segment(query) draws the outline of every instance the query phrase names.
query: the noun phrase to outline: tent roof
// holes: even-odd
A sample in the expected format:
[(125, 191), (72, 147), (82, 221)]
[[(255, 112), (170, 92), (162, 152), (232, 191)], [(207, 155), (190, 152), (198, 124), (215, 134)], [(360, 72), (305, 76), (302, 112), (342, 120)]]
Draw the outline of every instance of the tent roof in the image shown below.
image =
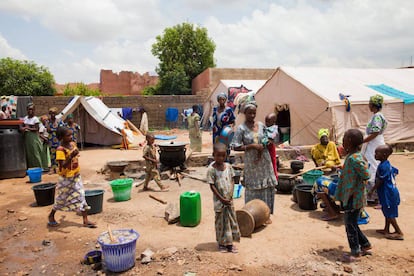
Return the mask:
[(91, 97), (93, 96), (87, 97), (74, 96), (67, 106), (63, 109), (61, 113), (55, 117), (59, 118), (63, 120), (78, 107), (81, 103), (88, 113), (100, 124), (109, 130), (115, 133), (120, 135), (120, 131), (117, 129), (124, 129), (124, 120), (117, 115), (112, 112), (99, 98)]
[[(314, 93), (327, 101), (330, 106), (343, 103), (339, 98), (339, 93), (346, 95), (351, 95), (350, 100), (353, 103), (363, 102), (366, 103), (371, 95), (380, 94), (375, 90), (367, 86), (370, 85), (379, 85), (383, 84), (406, 93), (414, 95), (414, 69), (365, 69), (309, 67), (280, 67), (275, 72), (273, 76), (280, 70), (282, 71), (308, 88)], [(403, 100), (381, 94), (386, 102), (400, 102)]]
[(267, 80), (221, 80), (219, 81), (228, 88), (231, 87), (239, 87), (242, 85), (248, 89), (253, 91), (257, 91), (263, 86), (266, 81)]

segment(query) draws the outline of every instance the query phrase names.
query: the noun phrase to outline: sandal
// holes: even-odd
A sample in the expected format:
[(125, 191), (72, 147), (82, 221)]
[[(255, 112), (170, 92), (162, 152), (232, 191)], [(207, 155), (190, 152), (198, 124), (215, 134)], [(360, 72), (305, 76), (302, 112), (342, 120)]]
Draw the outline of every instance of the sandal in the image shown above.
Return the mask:
[(97, 228), (97, 225), (93, 223), (89, 222), (87, 224), (83, 224), (84, 227), (91, 228)]
[(342, 262), (347, 263), (357, 262), (361, 261), (359, 257), (361, 256), (359, 255), (355, 256), (350, 254), (344, 254), (342, 257)]
[(227, 252), (232, 253), (238, 253), (238, 252), (237, 248), (233, 245), (227, 247)]
[(397, 234), (387, 234), (384, 236), (388, 239), (393, 240), (404, 240), (404, 239), (403, 235)]
[(47, 225), (49, 227), (58, 227), (59, 225), (59, 223), (55, 221), (49, 221)]

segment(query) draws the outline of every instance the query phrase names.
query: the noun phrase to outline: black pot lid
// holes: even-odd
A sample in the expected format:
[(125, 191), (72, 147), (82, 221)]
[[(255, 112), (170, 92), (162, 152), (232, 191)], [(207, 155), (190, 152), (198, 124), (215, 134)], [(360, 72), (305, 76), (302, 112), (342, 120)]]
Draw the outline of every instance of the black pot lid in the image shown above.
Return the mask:
[(186, 142), (177, 142), (171, 141), (173, 142), (167, 142), (159, 143), (158, 146), (161, 147), (182, 147), (190, 143)]

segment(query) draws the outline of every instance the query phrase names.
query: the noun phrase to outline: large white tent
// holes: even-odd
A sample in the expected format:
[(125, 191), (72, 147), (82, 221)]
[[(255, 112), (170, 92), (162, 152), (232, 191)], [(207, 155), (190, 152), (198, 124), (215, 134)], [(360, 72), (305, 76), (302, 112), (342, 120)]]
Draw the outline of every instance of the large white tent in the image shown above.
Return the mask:
[(125, 128), (125, 120), (115, 113), (109, 108), (98, 98), (92, 96), (88, 97), (74, 96), (68, 104), (56, 117), (64, 120), (69, 114), (73, 114), (76, 122), (81, 126), (81, 142), (100, 145), (111, 145), (120, 144), (122, 140), (121, 130), (124, 130), (127, 135), (128, 142), (135, 145), (143, 142), (145, 138), (141, 133), (133, 132), (128, 128)]
[(214, 90), (210, 94), (205, 102), (203, 106), (203, 115), (202, 122), (204, 126), (205, 126), (209, 119), (212, 114), (213, 107), (218, 104), (217, 99), (217, 95), (224, 92), (227, 96), (229, 88), (242, 88), (247, 91), (253, 92), (257, 92), (264, 84), (267, 80), (220, 80), (220, 81)]
[[(384, 98), (384, 103), (382, 111), (388, 121), (388, 127), (384, 134), (386, 142), (406, 141), (414, 139), (414, 104), (410, 104), (414, 98), (414, 69), (359, 69), (337, 68), (301, 68), (279, 67), (272, 76), (257, 93), (255, 97), (258, 105), (257, 118), (264, 118), (269, 112), (273, 112), (279, 107), (288, 107), (290, 114), (290, 144), (295, 145), (307, 145), (317, 143), (317, 131), (321, 128), (330, 128), (332, 138), (340, 143), (345, 131), (350, 128), (358, 128), (363, 131), (372, 115), (368, 107), (369, 98), (376, 94), (381, 94)], [(339, 98), (340, 93), (348, 95), (351, 106), (350, 111), (346, 110), (347, 104)]]

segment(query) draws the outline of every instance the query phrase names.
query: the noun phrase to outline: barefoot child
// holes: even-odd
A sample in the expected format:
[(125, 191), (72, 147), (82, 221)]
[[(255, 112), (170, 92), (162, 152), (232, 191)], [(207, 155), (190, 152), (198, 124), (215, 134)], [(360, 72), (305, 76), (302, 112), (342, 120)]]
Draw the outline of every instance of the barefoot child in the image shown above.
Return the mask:
[(56, 160), (58, 164), (58, 172), (59, 176), (56, 190), (58, 194), (53, 207), (48, 218), (48, 226), (54, 227), (59, 225), (55, 219), (55, 214), (57, 210), (64, 211), (76, 211), (81, 213), (83, 218), (83, 227), (93, 228), (97, 227), (95, 223), (89, 221), (87, 215), (87, 210), (91, 208), (86, 204), (84, 189), (80, 174), (80, 169), (78, 161), (79, 156), (79, 151), (76, 145), (72, 140), (72, 131), (65, 127), (59, 127), (56, 133), (61, 145), (56, 150)]
[[(384, 234), (387, 239), (398, 240), (403, 240), (403, 234), (397, 223), (396, 219), (398, 216), (398, 207), (400, 200), (399, 192), (395, 183), (395, 177), (398, 173), (398, 169), (392, 166), (388, 160), (388, 158), (392, 153), (392, 148), (388, 145), (381, 145), (376, 148), (375, 153), (375, 159), (380, 161), (376, 173), (375, 184), (369, 192), (370, 196), (376, 189), (378, 194), (381, 208), (385, 218), (385, 225), (384, 229), (377, 230), (377, 233)], [(394, 227), (395, 231), (394, 233), (390, 233), (390, 224)]]
[(237, 253), (236, 247), (233, 245), (233, 241), (240, 242), (240, 232), (236, 217), (232, 199), (234, 187), (234, 180), (233, 182), (234, 172), (230, 164), (225, 162), (226, 156), (226, 145), (219, 143), (215, 143), (213, 153), (214, 161), (209, 166), (207, 173), (207, 183), (209, 184), (213, 194), (215, 217), (215, 221), (216, 239), (218, 243), (219, 249), (222, 252), (230, 252)]
[(157, 168), (157, 164), (156, 149), (154, 145), (155, 137), (151, 134), (146, 134), (146, 138), (147, 144), (144, 148), (143, 151), (143, 157), (146, 161), (146, 176), (143, 189), (145, 191), (151, 190), (148, 187), (148, 185), (151, 180), (155, 180), (155, 181), (162, 191), (168, 191), (168, 186), (164, 186), (161, 182), (160, 174), (159, 173)]
[(364, 206), (366, 201), (365, 191), (366, 187), (366, 182), (370, 177), (367, 163), (364, 159), (360, 151), (361, 146), (363, 142), (363, 134), (357, 129), (350, 129), (345, 132), (343, 139), (343, 145), (345, 150), (348, 154), (344, 162), (344, 167), (335, 192), (335, 198), (343, 203), (344, 211), (344, 221), (348, 240), (351, 251), (350, 255), (344, 255), (344, 262), (350, 262), (355, 261), (363, 254), (367, 254), (367, 251), (371, 249), (371, 245), (367, 238), (360, 229), (358, 223), (358, 218), (361, 210)]

